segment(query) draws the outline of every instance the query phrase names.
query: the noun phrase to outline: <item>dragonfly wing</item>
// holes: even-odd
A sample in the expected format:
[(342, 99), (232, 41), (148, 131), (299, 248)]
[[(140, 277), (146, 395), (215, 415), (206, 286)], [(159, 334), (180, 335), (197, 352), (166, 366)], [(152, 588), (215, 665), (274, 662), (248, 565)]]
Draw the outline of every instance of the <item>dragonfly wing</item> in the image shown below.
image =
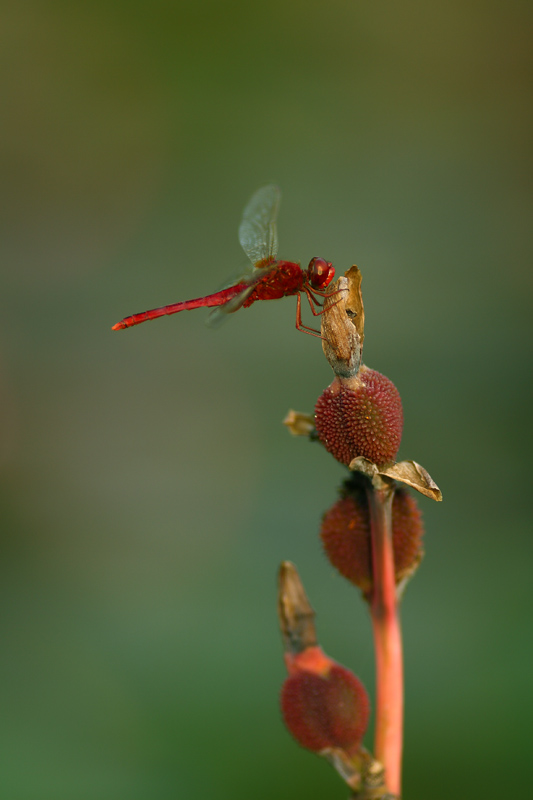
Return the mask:
[(211, 310), (208, 317), (208, 326), (215, 326), (219, 324), (230, 314), (240, 309), (253, 292), (257, 284), (273, 270), (272, 266), (256, 269), (244, 278), (247, 283), (245, 288), (226, 303)]
[(225, 304), (211, 310), (208, 316), (207, 323), (210, 327), (215, 327), (222, 323), (226, 319), (228, 314), (232, 313), (240, 309), (246, 300), (254, 290), (254, 285), (247, 287), (241, 292)]
[(272, 184), (261, 188), (254, 193), (244, 210), (239, 230), (239, 240), (241, 245), (253, 264), (268, 258), (275, 258), (278, 246), (276, 222), (281, 196), (280, 188)]

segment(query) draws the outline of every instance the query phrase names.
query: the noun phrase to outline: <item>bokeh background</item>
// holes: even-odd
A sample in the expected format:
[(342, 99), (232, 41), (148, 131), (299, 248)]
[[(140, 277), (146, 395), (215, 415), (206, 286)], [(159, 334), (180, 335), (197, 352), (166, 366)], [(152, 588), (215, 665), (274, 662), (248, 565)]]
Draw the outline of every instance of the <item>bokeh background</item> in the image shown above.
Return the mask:
[(316, 539), (320, 516), (334, 500), (344, 471), (320, 446), (290, 437), (280, 422), (289, 407), (308, 412), (332, 376), (317, 340), (294, 331), (295, 299), (255, 305), (213, 332), (202, 310), (114, 334), (109, 327), (126, 314), (213, 291), (247, 262), (236, 239), (242, 208), (255, 188), (274, 180), (284, 189), (279, 225), (280, 256), (305, 262), (317, 254), (332, 260), (340, 273), (356, 262), (363, 272), (366, 319), (365, 363), (392, 378), (403, 396), (406, 423), (400, 456), (422, 462), (443, 490), (442, 505), (420, 498), (426, 522), (426, 560), (405, 596), (406, 698), (405, 798), (517, 797), (528, 791), (533, 692), (531, 479), (532, 139), (532, 5), (526, 2), (347, 0), (57, 2), (4, 3), (0, 53), (2, 68), (0, 293), (1, 667), (2, 800), (48, 800), (346, 798), (347, 790), (326, 763), (297, 747), (281, 725), (277, 697), (284, 674), (275, 609), (276, 571), (282, 558), (296, 561), (317, 613), (321, 643), (333, 657), (354, 669), (373, 692), (372, 634), (363, 602), (326, 562)]

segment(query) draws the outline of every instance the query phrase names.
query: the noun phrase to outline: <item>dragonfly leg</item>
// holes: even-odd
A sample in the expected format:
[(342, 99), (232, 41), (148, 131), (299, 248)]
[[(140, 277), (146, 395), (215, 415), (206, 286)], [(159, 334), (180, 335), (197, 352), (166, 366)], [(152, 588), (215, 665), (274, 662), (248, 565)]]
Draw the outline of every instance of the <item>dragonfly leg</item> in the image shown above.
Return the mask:
[[(344, 290), (339, 290), (335, 292), (328, 293), (319, 291), (314, 289), (312, 291), (307, 285), (302, 288), (305, 292), (312, 312), (314, 316), (319, 316), (323, 314), (326, 309), (323, 306), (323, 304), (319, 303), (314, 295), (317, 294), (323, 297), (332, 297), (337, 294), (339, 294)], [(335, 302), (327, 307), (330, 308), (339, 303), (341, 298), (340, 298)], [(315, 305), (322, 309), (319, 311), (315, 310)]]
[[(301, 296), (298, 292), (297, 297), (296, 329), (300, 331), (307, 334), (314, 336), (323, 340), (325, 339), (320, 332), (308, 326), (303, 325), (301, 317)], [(315, 314), (316, 317), (320, 314)]]

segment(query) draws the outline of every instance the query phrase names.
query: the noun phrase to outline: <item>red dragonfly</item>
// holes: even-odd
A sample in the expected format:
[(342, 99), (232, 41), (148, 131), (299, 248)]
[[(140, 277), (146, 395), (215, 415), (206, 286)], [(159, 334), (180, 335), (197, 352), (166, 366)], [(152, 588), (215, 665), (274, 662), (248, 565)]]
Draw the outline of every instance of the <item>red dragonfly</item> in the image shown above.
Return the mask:
[(321, 258), (313, 257), (304, 271), (298, 263), (276, 259), (278, 246), (276, 221), (280, 200), (280, 189), (274, 185), (268, 185), (255, 192), (245, 208), (239, 230), (240, 243), (252, 264), (247, 273), (236, 282), (218, 292), (199, 298), (176, 303), (129, 316), (113, 326), (113, 330), (124, 329), (159, 317), (202, 307), (218, 307), (210, 316), (211, 321), (219, 319), (222, 314), (233, 313), (242, 307), (247, 308), (257, 300), (277, 299), (290, 295), (297, 295), (296, 329), (320, 337), (319, 332), (302, 324), (301, 315), (301, 291), (306, 294), (313, 314), (318, 317), (323, 310), (316, 296), (326, 297), (325, 289), (331, 282), (335, 273), (332, 264)]

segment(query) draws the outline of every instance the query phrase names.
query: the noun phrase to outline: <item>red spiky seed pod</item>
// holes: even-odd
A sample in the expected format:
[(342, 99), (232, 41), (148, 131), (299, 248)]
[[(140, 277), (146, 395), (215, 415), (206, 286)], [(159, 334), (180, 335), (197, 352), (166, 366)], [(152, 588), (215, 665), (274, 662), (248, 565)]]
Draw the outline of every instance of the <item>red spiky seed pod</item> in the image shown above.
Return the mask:
[(347, 465), (358, 456), (363, 456), (379, 466), (393, 462), (399, 449), (403, 425), (403, 413), (400, 395), (392, 382), (379, 373), (362, 365), (356, 377), (348, 382), (336, 377), (332, 383), (323, 393), (316, 403), (315, 412), (315, 423), (318, 436), (328, 451), (340, 462)]
[[(345, 482), (341, 493), (341, 497), (324, 515), (320, 533), (326, 555), (334, 567), (351, 582), (359, 587), (365, 596), (369, 597), (373, 588), (371, 535), (369, 506), (364, 484), (365, 479), (354, 476)], [(421, 513), (415, 498), (402, 488), (397, 488), (392, 501), (392, 532), (396, 583), (398, 584), (416, 568), (423, 554), (422, 544), (423, 528)]]
[(369, 699), (363, 684), (354, 674), (325, 655), (319, 647), (312, 647), (293, 657), (288, 664), (290, 674), (284, 683), (281, 695), (281, 704), (284, 721), (289, 731), (301, 746), (318, 753), (330, 749), (340, 749), (350, 756), (359, 750), (368, 724), (370, 709)]

